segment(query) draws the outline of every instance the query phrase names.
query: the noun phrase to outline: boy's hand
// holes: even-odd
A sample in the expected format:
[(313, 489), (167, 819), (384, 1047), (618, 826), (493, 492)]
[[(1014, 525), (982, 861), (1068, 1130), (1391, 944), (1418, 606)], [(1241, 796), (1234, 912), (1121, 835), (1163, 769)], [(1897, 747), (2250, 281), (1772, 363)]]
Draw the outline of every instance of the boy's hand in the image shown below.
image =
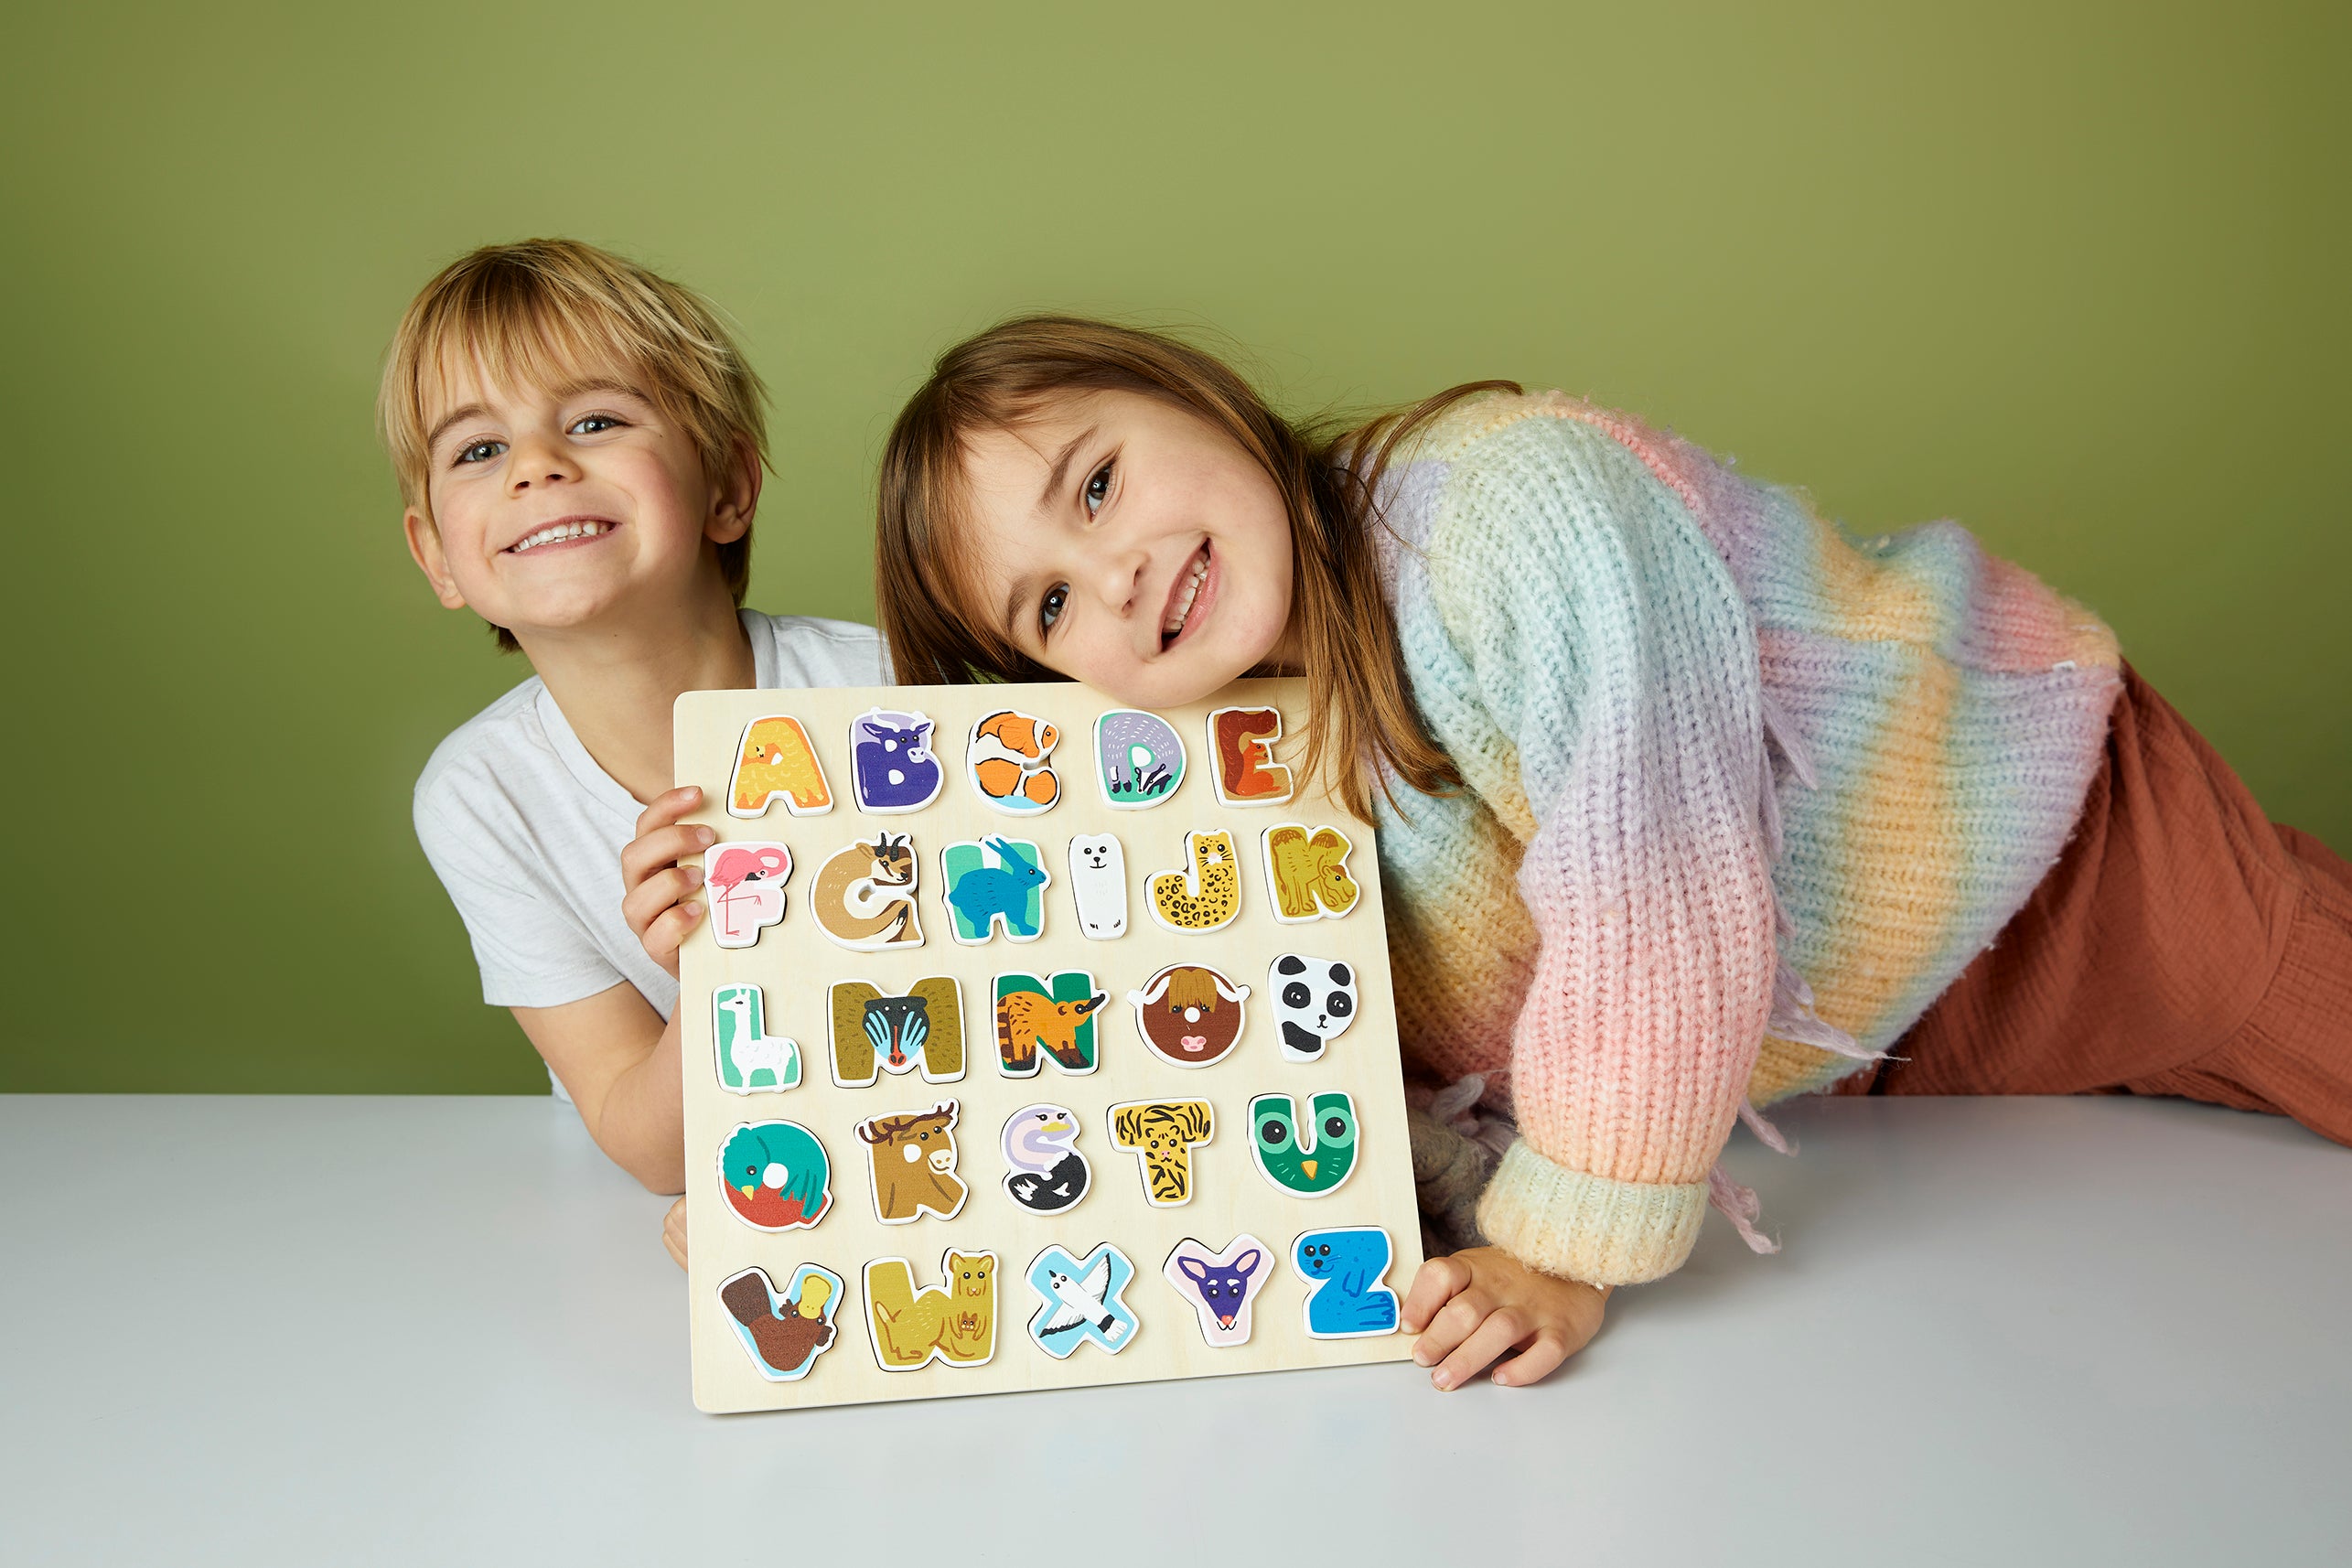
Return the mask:
[(1499, 1249), (1487, 1245), (1423, 1262), (1401, 1308), (1404, 1329), (1418, 1336), (1413, 1353), (1417, 1364), (1435, 1367), (1431, 1381), (1440, 1391), (1455, 1389), (1509, 1352), (1519, 1352), (1496, 1369), (1491, 1380), (1506, 1386), (1524, 1386), (1541, 1380), (1589, 1341), (1602, 1323), (1608, 1289), (1559, 1279), (1530, 1270)]
[(682, 1196), (665, 1214), (662, 1230), (662, 1240), (665, 1249), (682, 1270), (687, 1266), (686, 1200)]
[(637, 820), (637, 836), (621, 853), (624, 894), (622, 910), (626, 921), (650, 957), (673, 977), (678, 974), (678, 948), (705, 910), (703, 901), (690, 897), (703, 883), (703, 870), (676, 864), (683, 856), (702, 853), (716, 842), (717, 834), (709, 827), (681, 823), (680, 819), (702, 804), (702, 790), (688, 785), (656, 797)]

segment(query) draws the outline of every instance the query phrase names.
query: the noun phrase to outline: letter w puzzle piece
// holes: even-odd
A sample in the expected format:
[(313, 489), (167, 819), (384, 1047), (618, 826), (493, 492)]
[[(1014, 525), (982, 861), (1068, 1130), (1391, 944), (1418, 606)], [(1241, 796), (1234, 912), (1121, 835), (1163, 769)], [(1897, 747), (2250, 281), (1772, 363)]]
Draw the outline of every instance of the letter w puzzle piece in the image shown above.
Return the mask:
[(863, 1280), (876, 1361), (885, 1371), (914, 1371), (936, 1358), (952, 1367), (969, 1368), (986, 1364), (993, 1354), (996, 1257), (993, 1251), (949, 1251), (942, 1256), (942, 1283), (915, 1288), (910, 1263), (903, 1257), (871, 1260), (864, 1268)]

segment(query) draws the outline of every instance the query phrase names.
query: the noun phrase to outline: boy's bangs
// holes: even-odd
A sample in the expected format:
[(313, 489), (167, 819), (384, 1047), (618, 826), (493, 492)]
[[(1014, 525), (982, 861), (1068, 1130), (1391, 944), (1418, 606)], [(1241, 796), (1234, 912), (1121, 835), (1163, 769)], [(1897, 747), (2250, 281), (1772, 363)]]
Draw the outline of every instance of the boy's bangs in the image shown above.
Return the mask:
[(468, 367), (491, 387), (509, 392), (529, 387), (564, 389), (617, 380), (631, 387), (671, 417), (684, 421), (700, 446), (704, 435), (662, 379), (649, 372), (649, 364), (612, 323), (560, 309), (542, 297), (522, 296), (485, 300), (479, 309), (453, 313), (422, 348), (413, 385), (413, 420), (419, 433), (428, 431), (435, 411), (447, 409), (454, 401), (449, 390)]

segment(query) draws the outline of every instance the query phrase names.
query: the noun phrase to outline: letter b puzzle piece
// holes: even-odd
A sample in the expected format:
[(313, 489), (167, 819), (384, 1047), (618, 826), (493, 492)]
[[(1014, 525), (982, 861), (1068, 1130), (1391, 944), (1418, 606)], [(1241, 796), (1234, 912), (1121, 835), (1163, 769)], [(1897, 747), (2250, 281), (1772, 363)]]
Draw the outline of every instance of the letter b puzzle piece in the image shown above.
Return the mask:
[(800, 1058), (795, 1040), (764, 1033), (764, 996), (760, 986), (746, 983), (722, 985), (713, 992), (713, 1028), (718, 1080), (723, 1090), (736, 1094), (791, 1090), (800, 1082)]
[(1354, 1227), (1308, 1231), (1296, 1238), (1292, 1253), (1292, 1270), (1309, 1290), (1304, 1307), (1305, 1331), (1311, 1337), (1331, 1339), (1378, 1336), (1394, 1332), (1399, 1323), (1399, 1303), (1395, 1293), (1380, 1282), (1393, 1257), (1387, 1231), (1377, 1227)]
[(1267, 829), (1262, 840), (1267, 881), (1276, 920), (1293, 924), (1348, 915), (1358, 904), (1361, 891), (1346, 866), (1353, 842), (1337, 828), (1321, 824), (1311, 831), (1298, 823), (1284, 823)]
[(1147, 1203), (1155, 1208), (1182, 1206), (1193, 1197), (1192, 1151), (1212, 1142), (1215, 1127), (1213, 1106), (1203, 1100), (1128, 1101), (1110, 1107), (1113, 1145), (1136, 1154)]
[(773, 801), (781, 799), (793, 816), (821, 815), (832, 810), (832, 799), (815, 752), (799, 719), (779, 714), (754, 718), (745, 727), (729, 789), (727, 810), (737, 818), (763, 817)]
[(1221, 805), (1245, 807), (1280, 804), (1290, 800), (1294, 790), (1291, 768), (1272, 760), (1272, 743), (1283, 734), (1280, 711), (1268, 707), (1231, 707), (1215, 710), (1207, 718), (1216, 794)]
[(920, 712), (872, 709), (850, 723), (854, 788), (859, 810), (872, 815), (916, 812), (930, 805), (943, 788), (943, 769), (932, 750), (935, 723)]

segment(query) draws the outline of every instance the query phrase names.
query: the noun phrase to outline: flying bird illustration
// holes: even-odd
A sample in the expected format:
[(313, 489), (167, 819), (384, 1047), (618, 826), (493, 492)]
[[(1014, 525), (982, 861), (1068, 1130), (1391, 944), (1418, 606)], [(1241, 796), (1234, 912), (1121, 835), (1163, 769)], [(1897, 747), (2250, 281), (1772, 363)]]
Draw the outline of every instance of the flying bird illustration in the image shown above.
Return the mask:
[(1110, 1289), (1112, 1257), (1106, 1250), (1080, 1279), (1056, 1269), (1047, 1273), (1047, 1285), (1058, 1305), (1036, 1330), (1040, 1336), (1069, 1332), (1089, 1323), (1102, 1333), (1107, 1342), (1114, 1344), (1126, 1333), (1127, 1324), (1107, 1309), (1104, 1299)]

